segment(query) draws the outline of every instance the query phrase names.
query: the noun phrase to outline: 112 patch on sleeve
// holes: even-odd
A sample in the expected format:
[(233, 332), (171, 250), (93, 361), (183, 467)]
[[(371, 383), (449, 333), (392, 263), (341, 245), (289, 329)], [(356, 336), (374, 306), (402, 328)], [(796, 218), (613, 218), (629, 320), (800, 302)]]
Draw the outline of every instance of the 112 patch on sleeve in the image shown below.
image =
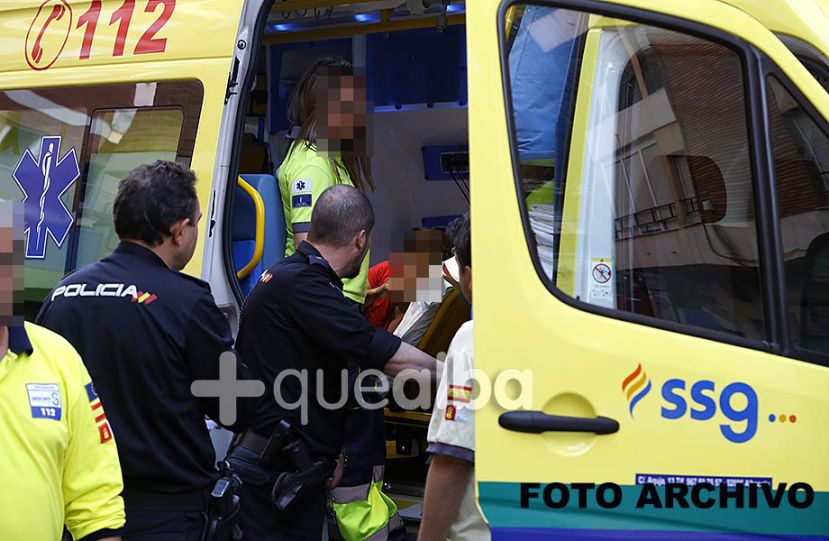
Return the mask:
[(62, 417), (62, 398), (58, 384), (28, 383), (26, 386), (32, 418), (39, 418), (50, 419), (60, 421)]

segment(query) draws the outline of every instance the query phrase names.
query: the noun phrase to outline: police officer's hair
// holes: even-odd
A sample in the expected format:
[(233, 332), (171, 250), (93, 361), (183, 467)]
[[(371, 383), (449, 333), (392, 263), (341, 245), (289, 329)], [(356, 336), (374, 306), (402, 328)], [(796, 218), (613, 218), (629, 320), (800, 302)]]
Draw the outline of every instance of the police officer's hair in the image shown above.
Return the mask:
[(186, 167), (178, 163), (164, 160), (159, 160), (152, 164), (141, 165), (130, 172), (119, 184), (113, 208), (113, 214), (116, 232), (121, 239), (140, 240), (152, 246), (160, 245), (166, 236), (171, 236), (171, 225), (185, 218), (196, 219), (197, 196), (195, 188), (196, 177), (194, 173)]
[(375, 218), (372, 206), (367, 197), (359, 190), (349, 185), (337, 184), (326, 189), (319, 197), (313, 209), (308, 238), (310, 242), (326, 246), (339, 247), (346, 246), (363, 229), (369, 234), (374, 226)]
[(457, 259), (460, 266), (467, 266), (471, 268), (470, 216), (468, 212), (451, 222), (448, 227), (448, 232), (453, 242)]

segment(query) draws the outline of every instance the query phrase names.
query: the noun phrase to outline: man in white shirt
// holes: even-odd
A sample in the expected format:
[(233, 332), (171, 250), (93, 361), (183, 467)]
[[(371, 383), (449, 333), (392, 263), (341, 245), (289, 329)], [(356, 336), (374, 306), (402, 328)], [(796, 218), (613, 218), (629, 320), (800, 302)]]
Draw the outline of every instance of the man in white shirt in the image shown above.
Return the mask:
[[(433, 454), (426, 482), (423, 514), (418, 541), (441, 541), (445, 539), (456, 541), (489, 541), (490, 532), (476, 504), (474, 482), (474, 413), (471, 408), (473, 357), (473, 322), (469, 321), (461, 326), (450, 345), (427, 436), (428, 444), (427, 451)], [(465, 298), (471, 303), (472, 276), (469, 215), (465, 214), (450, 225), (450, 231), (455, 247), (454, 251), (459, 268), (460, 287)]]

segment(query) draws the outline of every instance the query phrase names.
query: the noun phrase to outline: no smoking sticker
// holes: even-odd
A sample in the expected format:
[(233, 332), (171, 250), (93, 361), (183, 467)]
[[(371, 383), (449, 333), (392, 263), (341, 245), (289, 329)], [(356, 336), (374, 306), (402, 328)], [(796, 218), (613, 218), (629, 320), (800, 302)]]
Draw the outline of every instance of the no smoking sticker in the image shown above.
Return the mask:
[(612, 295), (613, 261), (609, 258), (593, 258), (591, 262), (590, 273), (590, 283), (589, 294), (591, 302), (596, 302), (603, 304), (611, 301)]
[(602, 262), (598, 263), (594, 263), (592, 270), (592, 274), (593, 278), (597, 283), (602, 284), (609, 282), (612, 275), (612, 271), (608, 265)]

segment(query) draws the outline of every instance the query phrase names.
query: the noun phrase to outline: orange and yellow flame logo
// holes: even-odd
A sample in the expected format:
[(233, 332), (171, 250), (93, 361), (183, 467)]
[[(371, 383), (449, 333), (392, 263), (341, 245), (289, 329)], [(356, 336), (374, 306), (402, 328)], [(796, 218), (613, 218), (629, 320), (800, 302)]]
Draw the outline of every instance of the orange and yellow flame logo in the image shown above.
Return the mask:
[(633, 372), (626, 377), (622, 384), (622, 389), (629, 403), (629, 411), (632, 418), (633, 416), (633, 411), (638, 402), (648, 394), (652, 387), (651, 382), (640, 362)]

